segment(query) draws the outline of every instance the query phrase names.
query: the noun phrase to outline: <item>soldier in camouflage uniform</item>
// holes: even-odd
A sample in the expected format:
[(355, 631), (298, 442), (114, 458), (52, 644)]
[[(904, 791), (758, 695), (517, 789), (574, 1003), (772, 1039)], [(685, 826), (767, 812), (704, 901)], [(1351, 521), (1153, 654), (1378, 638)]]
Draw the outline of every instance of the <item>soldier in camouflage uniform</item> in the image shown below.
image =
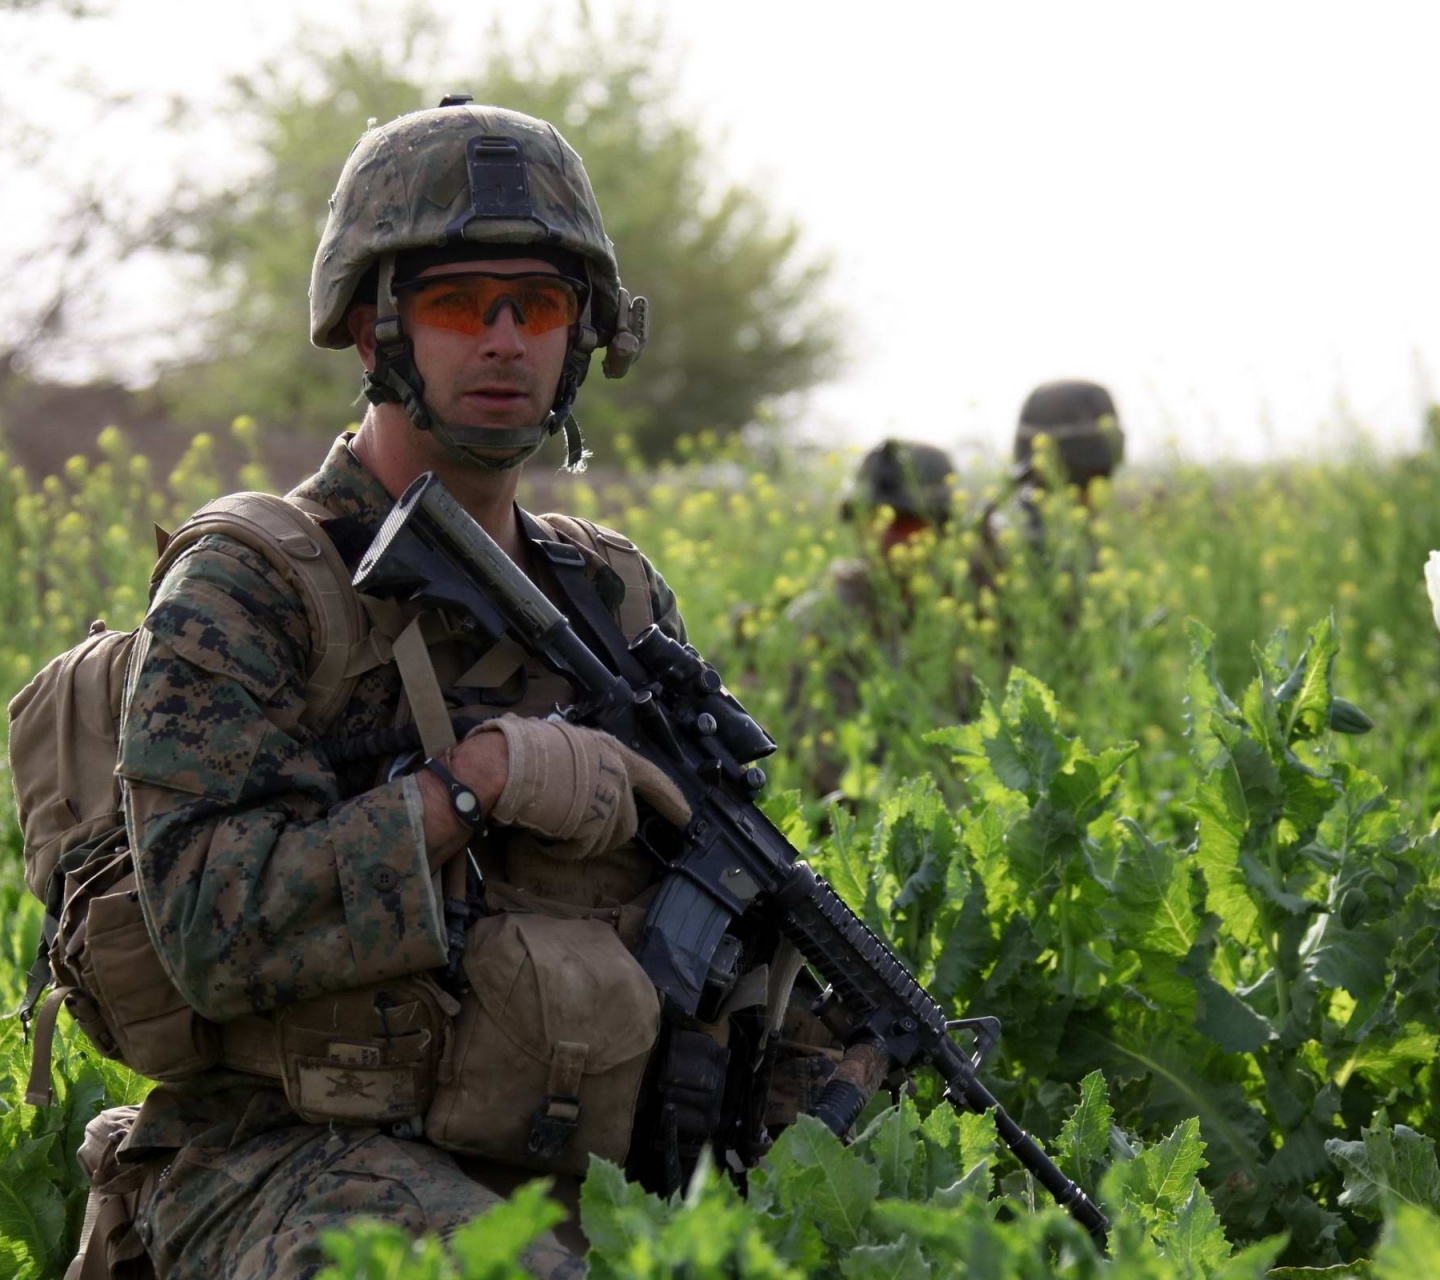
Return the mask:
[[(902, 578), (891, 571), (892, 553), (927, 533), (942, 535), (951, 521), (955, 467), (947, 452), (935, 446), (915, 441), (887, 439), (864, 455), (839, 510), (843, 520), (856, 526), (865, 542), (862, 556), (837, 560), (830, 565), (824, 580), (789, 603), (784, 618), (799, 640), (818, 650), (813, 657), (824, 670), (824, 727), (815, 716), (806, 717), (809, 728), (823, 728), (854, 715), (860, 708), (860, 680), (879, 657), (892, 666), (902, 665), (913, 611)], [(812, 754), (812, 785), (821, 794), (837, 794), (845, 766), (837, 756), (817, 745)], [(797, 706), (805, 700), (809, 664), (792, 669), (790, 703)], [(932, 685), (925, 696), (944, 699), (947, 695)]]
[[(1045, 529), (1036, 498), (1056, 481), (1067, 487), (1087, 510), (1091, 507), (1094, 480), (1111, 477), (1124, 459), (1124, 434), (1111, 393), (1099, 383), (1082, 380), (1060, 380), (1038, 385), (1024, 401), (1017, 424), (1013, 448), (1014, 468), (1009, 492), (985, 509), (980, 525), (981, 548), (972, 569), (977, 584), (993, 587), (1005, 560), (1001, 545), (1006, 529), (1018, 530), (1036, 554), (1045, 555)], [(1048, 475), (1037, 463), (1035, 443), (1040, 436), (1047, 437), (1053, 449), (1053, 470)]]
[[(442, 1235), (487, 1209), (532, 1174), (447, 1154), (406, 1126), (303, 1122), (272, 1075), (262, 1042), (278, 1009), (446, 965), (449, 943), (436, 875), (472, 841), (473, 800), (501, 832), (523, 836), (509, 879), (581, 908), (633, 901), (654, 878), (634, 843), (633, 788), (673, 820), (684, 822), (684, 803), (665, 779), (604, 734), (508, 715), (492, 719), (421, 769), (378, 780), (374, 761), (336, 765), (302, 722), (312, 626), (296, 593), (257, 552), (214, 534), (180, 557), (153, 599), (132, 670), (118, 764), (146, 919), (167, 970), (188, 1002), (244, 1047), (201, 1075), (151, 1092), (121, 1154), (163, 1170), (138, 1212), (137, 1229), (162, 1280), (312, 1276), (324, 1263), (318, 1236), (363, 1215)], [(624, 290), (580, 159), (549, 124), (513, 112), (453, 100), (367, 131), (345, 164), (315, 261), (311, 292), (312, 341), (325, 348), (358, 347), (371, 404), (357, 432), (339, 437), (318, 471), (295, 492), (326, 509), (322, 527), (348, 564), (356, 563), (394, 500), (419, 473), (431, 469), (516, 562), (549, 591), (534, 523), (514, 502), (519, 466), (549, 432), (566, 431), (573, 465), (583, 456), (570, 410), (594, 348), (606, 347), (606, 374), (621, 375), (643, 346), (643, 312)], [(327, 739), (349, 739), (391, 726), (405, 698), (395, 664), (382, 662), (361, 674)], [(583, 1239), (572, 1222), (541, 1238), (525, 1260), (538, 1276), (583, 1275)], [(528, 689), (531, 708), (567, 701), (563, 681), (521, 656), (487, 678), (486, 688)], [(673, 638), (686, 636), (673, 593), (643, 560), (647, 612)], [(605, 602), (616, 605), (627, 585), (598, 555), (586, 552), (586, 573)]]

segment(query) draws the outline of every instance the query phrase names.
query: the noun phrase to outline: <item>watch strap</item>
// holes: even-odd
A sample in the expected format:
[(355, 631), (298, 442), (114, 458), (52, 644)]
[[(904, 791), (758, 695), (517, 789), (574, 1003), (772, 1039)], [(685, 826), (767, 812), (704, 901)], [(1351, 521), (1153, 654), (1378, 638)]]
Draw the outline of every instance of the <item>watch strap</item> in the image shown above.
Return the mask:
[(428, 757), (421, 766), (438, 777), (446, 787), (452, 811), (476, 835), (484, 835), (488, 828), (478, 794), (473, 789), (460, 782), (440, 760), (434, 757)]

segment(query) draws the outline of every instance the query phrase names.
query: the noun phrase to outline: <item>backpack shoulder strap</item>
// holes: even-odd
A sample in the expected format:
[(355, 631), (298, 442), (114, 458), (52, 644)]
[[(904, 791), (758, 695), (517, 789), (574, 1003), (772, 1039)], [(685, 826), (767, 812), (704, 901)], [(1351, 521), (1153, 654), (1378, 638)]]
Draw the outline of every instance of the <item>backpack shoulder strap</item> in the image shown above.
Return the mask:
[(619, 624), (627, 637), (633, 637), (654, 621), (653, 602), (641, 554), (634, 543), (617, 532), (582, 518), (556, 513), (548, 513), (538, 518), (540, 523), (560, 532), (572, 541), (596, 554), (620, 577), (625, 587), (625, 596), (617, 611)]
[(264, 555), (299, 593), (304, 602), (311, 635), (311, 654), (301, 723), (314, 732), (323, 732), (341, 711), (362, 671), (382, 660), (369, 643), (369, 622), (343, 559), (318, 522), (330, 514), (323, 506), (307, 499), (282, 497), (258, 492), (242, 492), (219, 498), (205, 505), (170, 536), (151, 575), (151, 594), (180, 555), (205, 536), (221, 533)]

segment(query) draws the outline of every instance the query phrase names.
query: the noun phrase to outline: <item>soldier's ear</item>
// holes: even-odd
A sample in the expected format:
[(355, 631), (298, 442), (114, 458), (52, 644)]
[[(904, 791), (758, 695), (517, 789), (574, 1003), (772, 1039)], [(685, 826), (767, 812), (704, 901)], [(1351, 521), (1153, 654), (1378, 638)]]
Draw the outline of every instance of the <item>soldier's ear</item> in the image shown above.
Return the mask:
[(377, 307), (373, 304), (357, 303), (349, 308), (345, 318), (347, 329), (356, 346), (366, 370), (370, 372), (374, 372), (376, 349), (374, 335), (374, 325), (377, 314)]

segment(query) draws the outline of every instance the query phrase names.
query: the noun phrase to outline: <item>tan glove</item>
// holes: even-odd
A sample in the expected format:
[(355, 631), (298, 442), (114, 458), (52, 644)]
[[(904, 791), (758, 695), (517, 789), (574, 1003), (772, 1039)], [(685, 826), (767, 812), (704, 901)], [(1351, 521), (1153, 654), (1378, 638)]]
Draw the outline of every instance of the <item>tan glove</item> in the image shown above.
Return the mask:
[(650, 803), (665, 819), (681, 827), (690, 820), (690, 807), (674, 783), (658, 768), (605, 732), (567, 723), (507, 714), (479, 725), (472, 733), (492, 731), (504, 734), (509, 752), (508, 779), (489, 816), (494, 823), (525, 828), (556, 843), (546, 845), (546, 854), (555, 859), (580, 860), (606, 852), (632, 839), (637, 829), (636, 793)]

